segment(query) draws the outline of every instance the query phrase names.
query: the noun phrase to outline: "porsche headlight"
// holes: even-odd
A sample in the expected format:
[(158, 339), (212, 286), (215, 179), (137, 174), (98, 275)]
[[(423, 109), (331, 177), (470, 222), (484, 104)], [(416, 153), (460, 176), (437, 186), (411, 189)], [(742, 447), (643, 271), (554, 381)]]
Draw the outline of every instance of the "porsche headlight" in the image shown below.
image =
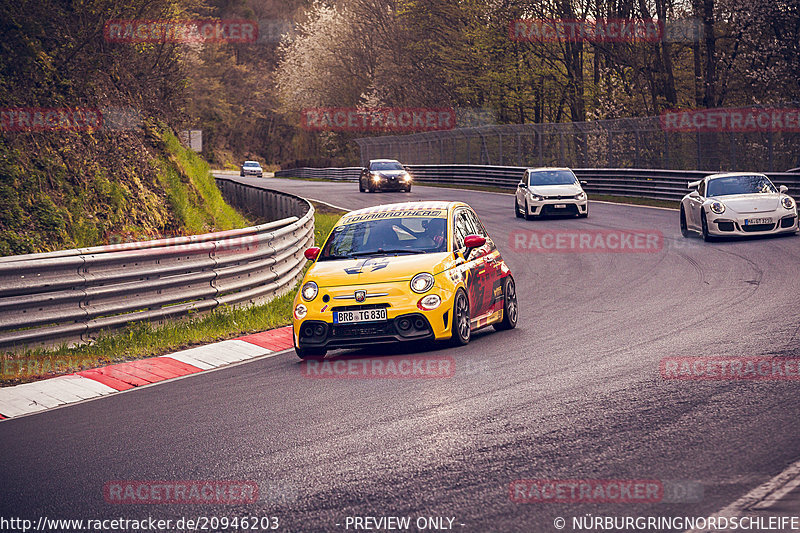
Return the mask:
[(790, 197), (786, 196), (781, 199), (781, 203), (784, 208), (788, 210), (794, 209), (795, 205), (795, 201)]
[(316, 283), (311, 281), (304, 284), (301, 291), (302, 296), (304, 300), (308, 301), (312, 301), (317, 296), (318, 292), (318, 287)]
[(575, 196), (575, 199), (579, 201), (586, 199), (586, 193), (582, 191), (583, 192), (581, 192)]
[(724, 213), (725, 209), (725, 207), (723, 203), (716, 201), (712, 203), (711, 203), (709, 207), (712, 212), (716, 214), (720, 214)]
[(425, 293), (433, 287), (434, 283), (434, 278), (431, 274), (427, 273), (419, 273), (413, 277), (410, 283), (410, 289), (416, 293)]

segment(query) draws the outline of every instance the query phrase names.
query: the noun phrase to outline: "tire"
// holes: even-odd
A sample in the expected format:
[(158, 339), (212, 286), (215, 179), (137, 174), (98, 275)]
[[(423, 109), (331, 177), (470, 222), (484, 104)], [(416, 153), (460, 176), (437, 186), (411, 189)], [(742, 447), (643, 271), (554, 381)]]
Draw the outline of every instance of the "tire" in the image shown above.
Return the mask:
[(713, 238), (708, 231), (708, 225), (706, 217), (705, 212), (701, 210), (702, 237), (705, 242), (712, 242)]
[(686, 219), (685, 211), (682, 205), (680, 211), (680, 229), (681, 233), (684, 238), (688, 238), (690, 235), (687, 224)]
[(245, 176), (243, 172), (240, 172), (240, 177), (244, 177)]
[(363, 180), (359, 179), (359, 191), (360, 193), (364, 193), (365, 192), (365, 188), (363, 186), (362, 181)]
[(369, 193), (373, 193), (377, 191), (376, 190), (371, 182), (369, 182), (367, 186), (367, 190)]
[(525, 220), (529, 220), (529, 221), (534, 219), (534, 216), (530, 214), (529, 206), (528, 205), (527, 200), (525, 201), (525, 205), (524, 216)]
[(326, 354), (327, 350), (323, 349), (315, 349), (311, 348), (303, 349), (295, 347), (295, 351), (298, 357), (303, 360), (320, 360), (324, 358)]
[(471, 336), (469, 308), (468, 298), (466, 292), (462, 289), (458, 289), (454, 301), (452, 312), (452, 338), (451, 343), (455, 346), (463, 346), (469, 343)]
[(513, 329), (516, 327), (518, 318), (518, 308), (515, 285), (513, 278), (509, 274), (504, 281), (503, 293), (504, 297), (503, 316), (502, 321), (493, 325), (495, 331), (500, 331)]
[(411, 192), (411, 188), (410, 186), (405, 189), (404, 190), (405, 193), (409, 193)]
[(580, 213), (578, 214), (578, 218), (588, 218), (589, 214), (589, 210), (588, 205), (587, 203), (587, 208), (585, 213)]
[(514, 209), (516, 218), (522, 218), (523, 215), (522, 215), (519, 204), (515, 195), (514, 204)]

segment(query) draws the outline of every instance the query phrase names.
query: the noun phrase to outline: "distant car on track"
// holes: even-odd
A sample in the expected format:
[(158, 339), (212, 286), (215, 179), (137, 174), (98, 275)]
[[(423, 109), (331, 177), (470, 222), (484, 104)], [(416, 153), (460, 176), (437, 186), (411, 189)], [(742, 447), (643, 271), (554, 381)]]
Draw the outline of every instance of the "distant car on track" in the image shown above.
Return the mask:
[(575, 215), (582, 218), (588, 217), (588, 197), (583, 189), (579, 180), (569, 168), (531, 168), (526, 170), (516, 192), (514, 206), (516, 216), (529, 220), (537, 216), (552, 214)]
[(410, 192), (413, 180), (411, 176), (402, 164), (395, 160), (387, 159), (376, 159), (370, 161), (367, 167), (362, 170), (359, 179), (359, 192), (372, 192), (388, 190), (392, 190)]
[(680, 226), (682, 235), (687, 238), (691, 232), (698, 232), (706, 241), (716, 236), (728, 236), (759, 235), (798, 232), (797, 208), (795, 200), (787, 194), (788, 190), (786, 186), (775, 187), (766, 175), (757, 173), (740, 173), (711, 174), (700, 180), (688, 183), (688, 188), (695, 189), (681, 200), (680, 213)]
[(411, 202), (373, 207), (351, 212), (343, 216), (334, 227), (322, 248), (309, 248), (305, 256), (313, 262), (293, 303), (293, 330), (295, 351), (300, 358), (321, 358), (329, 349), (368, 346), (383, 343), (449, 339), (456, 345), (468, 344), (472, 331), (491, 325), (498, 330), (515, 328), (517, 321), (517, 300), (514, 280), (509, 269), (475, 213), (468, 205), (460, 202)]
[(263, 169), (257, 161), (245, 161), (240, 169), (240, 177), (251, 176), (256, 176), (260, 178), (263, 177)]

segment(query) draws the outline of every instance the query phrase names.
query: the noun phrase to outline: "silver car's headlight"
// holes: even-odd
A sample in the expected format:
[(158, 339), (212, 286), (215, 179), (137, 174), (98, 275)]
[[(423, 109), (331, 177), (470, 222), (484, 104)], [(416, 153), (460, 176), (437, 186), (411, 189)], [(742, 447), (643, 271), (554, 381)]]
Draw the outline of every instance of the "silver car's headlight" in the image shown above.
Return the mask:
[(724, 213), (725, 209), (725, 207), (723, 203), (716, 201), (712, 203), (711, 203), (709, 207), (712, 212), (716, 214), (720, 214)]
[(416, 293), (425, 293), (433, 287), (434, 283), (434, 278), (431, 274), (427, 273), (419, 273), (413, 277), (410, 283), (410, 289)]
[(781, 199), (781, 203), (784, 208), (788, 210), (794, 209), (795, 205), (795, 201), (790, 197), (786, 196)]
[(311, 281), (304, 284), (301, 291), (302, 296), (304, 300), (308, 301), (312, 301), (317, 296), (318, 292), (318, 287), (316, 283)]
[(586, 193), (582, 191), (583, 192), (581, 192), (575, 196), (575, 199), (579, 201), (581, 201), (585, 199), (586, 197)]

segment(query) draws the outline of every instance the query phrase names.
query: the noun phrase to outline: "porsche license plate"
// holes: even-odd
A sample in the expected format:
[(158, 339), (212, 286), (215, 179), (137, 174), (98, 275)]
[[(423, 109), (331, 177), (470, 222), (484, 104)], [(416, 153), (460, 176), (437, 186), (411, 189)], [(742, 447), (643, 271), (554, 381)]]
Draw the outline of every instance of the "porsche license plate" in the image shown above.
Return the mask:
[(770, 218), (752, 218), (750, 219), (745, 219), (744, 224), (747, 225), (751, 225), (770, 224), (774, 221)]
[(385, 308), (379, 309), (370, 309), (347, 311), (337, 311), (333, 313), (333, 324), (348, 324), (357, 323), (378, 322), (387, 320), (387, 312)]
[(553, 206), (557, 209), (565, 209), (567, 207), (566, 204), (556, 204)]

